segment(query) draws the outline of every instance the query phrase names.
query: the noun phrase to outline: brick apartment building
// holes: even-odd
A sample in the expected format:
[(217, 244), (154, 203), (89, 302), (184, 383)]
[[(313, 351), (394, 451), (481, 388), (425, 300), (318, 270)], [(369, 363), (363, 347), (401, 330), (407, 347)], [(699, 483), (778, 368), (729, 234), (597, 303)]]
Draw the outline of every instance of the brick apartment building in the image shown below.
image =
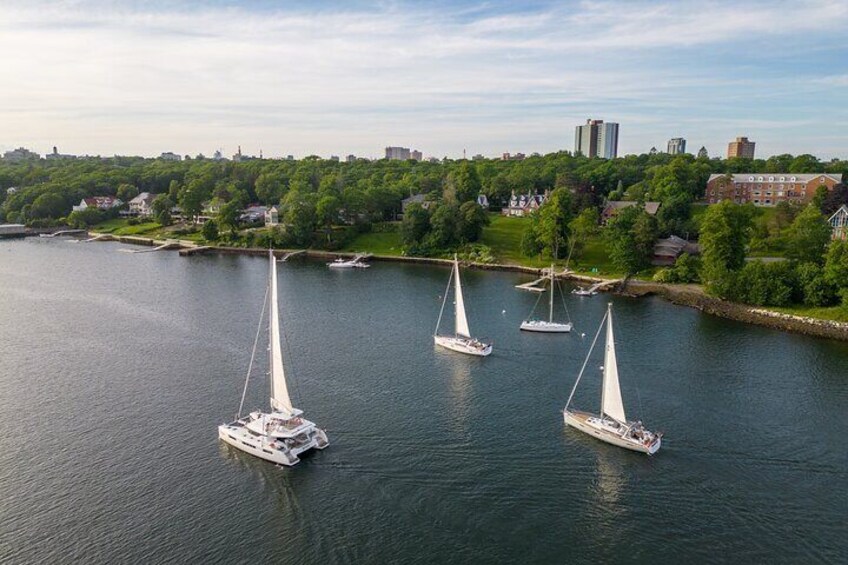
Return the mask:
[(710, 205), (727, 199), (739, 204), (750, 203), (759, 206), (773, 206), (782, 201), (797, 203), (805, 203), (811, 200), (819, 186), (824, 185), (830, 191), (836, 185), (842, 182), (842, 174), (819, 173), (811, 174), (764, 173), (745, 173), (732, 175), (720, 174), (711, 174), (707, 183), (705, 199)]

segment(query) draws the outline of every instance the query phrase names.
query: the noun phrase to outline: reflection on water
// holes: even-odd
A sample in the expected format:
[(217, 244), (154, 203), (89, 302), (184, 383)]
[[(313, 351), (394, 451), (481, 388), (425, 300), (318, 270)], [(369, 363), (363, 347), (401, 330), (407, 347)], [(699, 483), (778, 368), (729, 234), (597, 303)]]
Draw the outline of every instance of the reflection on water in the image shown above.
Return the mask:
[[(478, 359), (433, 347), (432, 335), (449, 271), (443, 267), (376, 263), (371, 269), (343, 274), (330, 272), (322, 262), (292, 261), (280, 267), (280, 289), (293, 394), (310, 419), (328, 430), (331, 447), (308, 456), (295, 468), (280, 468), (217, 442), (217, 428), (238, 406), (267, 278), (264, 258), (213, 255), (184, 258), (172, 253), (124, 254), (113, 244), (62, 245), (46, 240), (0, 243), (0, 427), (0, 561), (16, 563), (268, 562), (289, 563), (713, 562), (732, 555), (737, 562), (844, 562), (848, 551), (844, 522), (848, 421), (848, 346), (725, 321), (655, 299), (565, 297), (575, 326), (591, 335), (548, 338), (521, 333), (517, 327), (538, 297), (513, 289), (523, 276), (507, 273), (463, 271), (472, 328), (496, 343), (492, 357)], [(608, 445), (564, 426), (561, 411), (609, 299), (614, 302), (625, 406), (670, 439), (653, 459)], [(267, 355), (259, 354), (244, 407), (267, 407)], [(599, 404), (600, 380), (595, 359), (578, 388), (573, 405), (591, 410)], [(44, 429), (46, 409), (52, 431), (31, 439)]]

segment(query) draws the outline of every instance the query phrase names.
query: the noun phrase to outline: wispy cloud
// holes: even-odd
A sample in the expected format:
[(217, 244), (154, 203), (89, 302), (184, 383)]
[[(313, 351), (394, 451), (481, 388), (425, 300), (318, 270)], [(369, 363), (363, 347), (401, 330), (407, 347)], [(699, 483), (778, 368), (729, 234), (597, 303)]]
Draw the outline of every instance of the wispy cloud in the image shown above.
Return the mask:
[[(119, 2), (28, 3), (0, 8), (0, 52), (12, 55), (0, 59), (4, 87), (0, 91), (0, 120), (7, 125), (1, 145), (25, 143), (42, 150), (57, 143), (64, 151), (155, 154), (163, 150), (197, 153), (241, 145), (273, 155), (310, 152), (376, 154), (385, 144), (410, 144), (437, 155), (458, 154), (463, 148), (495, 155), (503, 150), (548, 151), (570, 147), (573, 126), (589, 116), (621, 121), (623, 151), (643, 151), (673, 135), (689, 136), (691, 145), (712, 144), (714, 152), (732, 136), (746, 134), (759, 140), (759, 151), (844, 153), (848, 143), (811, 135), (829, 121), (848, 118), (832, 89), (848, 82), (828, 60), (845, 62), (847, 53), (836, 38), (848, 22), (848, 5), (841, 1), (810, 0), (799, 2), (591, 2), (542, 4), (522, 11), (493, 3), (480, 6), (452, 4), (429, 8), (417, 3), (345, 4), (317, 9), (297, 2), (270, 9), (249, 4), (210, 9), (196, 4), (159, 4), (142, 8)], [(821, 68), (799, 56), (815, 48)], [(774, 129), (795, 134), (771, 136)]]

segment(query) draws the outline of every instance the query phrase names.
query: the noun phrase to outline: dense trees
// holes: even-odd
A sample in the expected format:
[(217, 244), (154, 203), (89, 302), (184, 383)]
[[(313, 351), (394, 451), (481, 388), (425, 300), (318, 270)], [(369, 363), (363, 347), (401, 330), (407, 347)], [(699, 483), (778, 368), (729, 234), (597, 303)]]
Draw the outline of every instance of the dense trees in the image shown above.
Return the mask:
[(622, 210), (610, 221), (605, 231), (605, 239), (609, 256), (612, 261), (616, 266), (627, 274), (634, 274), (650, 266), (650, 260), (658, 231), (656, 219), (647, 213), (639, 206), (632, 206)]
[(731, 291), (729, 284), (729, 273), (740, 269), (744, 263), (754, 212), (753, 206), (739, 206), (727, 201), (708, 207), (701, 224), (699, 241), (702, 253), (702, 280), (712, 292), (720, 296), (727, 296)]

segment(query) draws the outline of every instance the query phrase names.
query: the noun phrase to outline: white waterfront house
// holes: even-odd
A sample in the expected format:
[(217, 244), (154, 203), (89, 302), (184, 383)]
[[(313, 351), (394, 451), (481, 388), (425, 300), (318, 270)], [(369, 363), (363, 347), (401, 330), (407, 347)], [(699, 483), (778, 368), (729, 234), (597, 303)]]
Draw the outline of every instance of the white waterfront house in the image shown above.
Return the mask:
[(82, 211), (89, 208), (96, 208), (102, 210), (108, 210), (122, 205), (124, 203), (121, 200), (111, 196), (96, 196), (82, 199), (79, 205), (73, 206), (73, 211)]
[(516, 195), (515, 191), (513, 190), (507, 207), (502, 209), (502, 214), (506, 216), (511, 216), (522, 217), (527, 215), (540, 208), (543, 204), (547, 202), (549, 195), (549, 190), (542, 194), (533, 194), (529, 192), (523, 195)]
[(279, 211), (276, 206), (272, 206), (266, 210), (265, 215), (265, 226), (275, 226), (279, 224)]
[(129, 201), (129, 214), (136, 216), (150, 216), (153, 214), (152, 205), (153, 201), (158, 195), (147, 192), (143, 192)]

